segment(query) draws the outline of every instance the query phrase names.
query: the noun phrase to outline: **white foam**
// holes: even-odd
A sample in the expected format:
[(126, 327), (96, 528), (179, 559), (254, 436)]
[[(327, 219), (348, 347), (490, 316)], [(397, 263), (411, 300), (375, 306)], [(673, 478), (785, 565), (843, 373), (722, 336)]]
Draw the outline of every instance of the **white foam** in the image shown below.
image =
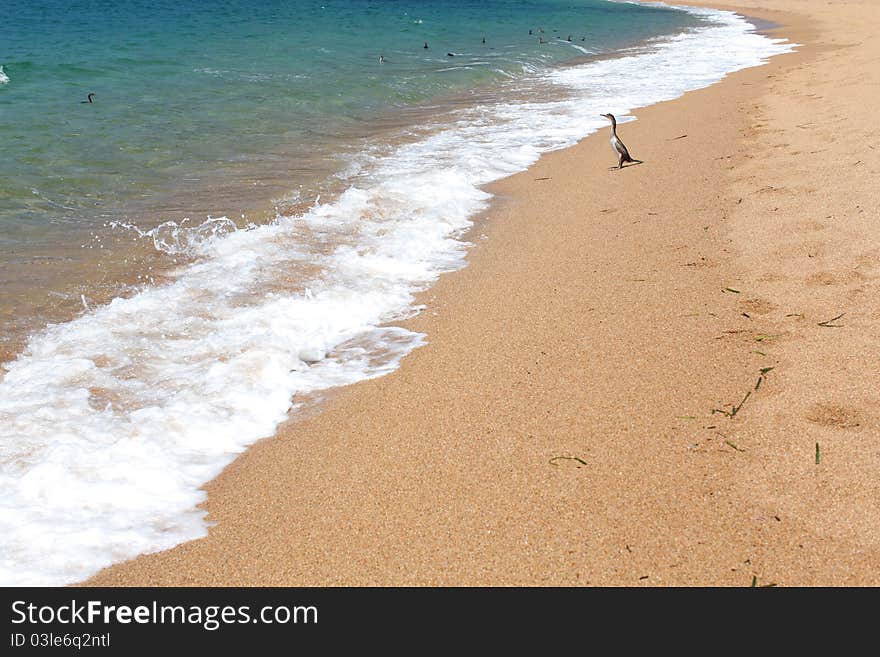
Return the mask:
[(148, 238), (152, 240), (155, 249), (169, 255), (196, 255), (200, 253), (202, 247), (208, 245), (212, 240), (226, 235), (237, 230), (236, 223), (226, 217), (215, 218), (209, 217), (205, 221), (195, 226), (188, 226), (189, 219), (185, 219), (179, 223), (173, 220), (166, 221), (149, 230), (142, 230), (137, 225), (121, 221), (114, 221), (108, 222), (107, 226), (111, 228), (119, 228), (132, 231), (140, 238)]
[(606, 123), (598, 114), (611, 111), (624, 118), (630, 109), (672, 98), (790, 49), (788, 44), (756, 35), (733, 13), (691, 10), (712, 19), (711, 26), (655, 43), (649, 51), (545, 73), (541, 82), (571, 93), (565, 100), (483, 106), (457, 112), (454, 123), (359, 167), (357, 182), (330, 204), (317, 204), (300, 218), (279, 217), (275, 224), (239, 230), (222, 218), (194, 231), (169, 224), (151, 235), (158, 249), (195, 254), (198, 261), (179, 270), (170, 284), (148, 288), (34, 335), (0, 383), (0, 585), (51, 585), (77, 581), (112, 563), (206, 535), (201, 487), (255, 440), (271, 435), (303, 394), (386, 374), (406, 353), (424, 342), (424, 336), (385, 325), (417, 312), (413, 296), (443, 273), (463, 266), (467, 245), (460, 237), (491, 198), (479, 186), (529, 167), (544, 152), (569, 146)]
[(0, 65), (0, 84), (5, 84), (9, 83), (10, 80), (8, 76), (5, 72), (2, 65)]

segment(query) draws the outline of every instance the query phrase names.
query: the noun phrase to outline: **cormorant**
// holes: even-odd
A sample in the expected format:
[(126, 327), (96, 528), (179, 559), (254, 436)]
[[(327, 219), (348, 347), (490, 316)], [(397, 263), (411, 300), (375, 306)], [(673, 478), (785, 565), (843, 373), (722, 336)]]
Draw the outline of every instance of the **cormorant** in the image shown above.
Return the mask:
[(622, 169), (625, 162), (630, 163), (641, 164), (643, 161), (634, 159), (630, 154), (627, 148), (619, 138), (616, 132), (616, 127), (617, 123), (613, 114), (608, 113), (600, 115), (610, 120), (612, 124), (612, 131), (610, 141), (612, 148), (618, 156), (618, 164), (617, 169)]

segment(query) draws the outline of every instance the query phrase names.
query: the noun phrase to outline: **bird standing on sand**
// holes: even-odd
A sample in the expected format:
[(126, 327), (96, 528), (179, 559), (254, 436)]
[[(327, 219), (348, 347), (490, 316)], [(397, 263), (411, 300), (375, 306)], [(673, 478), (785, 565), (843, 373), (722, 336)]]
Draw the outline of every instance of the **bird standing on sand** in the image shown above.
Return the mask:
[(93, 98), (97, 94), (93, 93), (89, 93), (87, 96), (87, 100), (81, 101), (80, 100), (81, 104), (92, 104), (93, 102)]
[(643, 161), (634, 159), (630, 154), (627, 148), (617, 135), (616, 128), (617, 123), (613, 114), (608, 113), (600, 115), (610, 120), (612, 124), (612, 131), (610, 141), (612, 148), (618, 155), (618, 164), (617, 169), (622, 169), (625, 162), (637, 164), (641, 164)]

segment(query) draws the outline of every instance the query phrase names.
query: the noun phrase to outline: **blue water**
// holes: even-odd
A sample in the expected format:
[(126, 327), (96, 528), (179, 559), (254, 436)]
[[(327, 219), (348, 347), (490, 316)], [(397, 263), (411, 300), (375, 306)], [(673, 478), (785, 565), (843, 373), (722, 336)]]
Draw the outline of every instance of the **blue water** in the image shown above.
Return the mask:
[[(0, 284), (10, 292), (2, 307), (18, 319), (39, 312), (25, 302), (77, 277), (88, 277), (88, 260), (105, 223), (137, 216), (140, 225), (212, 213), (238, 216), (252, 205), (327, 176), (337, 164), (332, 155), (350, 145), (352, 137), (368, 133), (376, 116), (536, 71), (589, 53), (602, 54), (656, 35), (673, 33), (699, 22), (696, 17), (675, 11), (590, 0), (263, 0), (6, 0), (0, 25), (0, 63), (9, 82), (0, 84), (0, 134), (3, 140), (0, 178)], [(17, 311), (9, 305), (17, 299), (24, 305)], [(80, 102), (94, 92), (93, 104)]]

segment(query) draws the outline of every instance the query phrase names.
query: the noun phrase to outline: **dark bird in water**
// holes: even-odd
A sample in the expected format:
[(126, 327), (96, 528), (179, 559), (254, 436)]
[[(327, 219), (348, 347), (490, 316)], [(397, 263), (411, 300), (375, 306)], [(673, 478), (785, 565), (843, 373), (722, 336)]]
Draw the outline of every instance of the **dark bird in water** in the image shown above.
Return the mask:
[(425, 42), (423, 47), (424, 49), (428, 49), (429, 47), (427, 43), (428, 42)]
[(571, 35), (568, 35), (567, 40), (569, 42), (573, 41), (572, 40), (572, 39)]
[(619, 138), (616, 131), (617, 122), (613, 114), (608, 113), (600, 115), (612, 121), (612, 131), (610, 141), (612, 148), (618, 156), (618, 164), (617, 169), (622, 169), (625, 162), (627, 163), (642, 164), (641, 160), (634, 159), (630, 154), (627, 148)]
[(529, 31), (529, 35), (533, 35), (533, 31), (531, 28)]
[(385, 61), (384, 55), (381, 55), (380, 53), (378, 60), (379, 63), (381, 64), (385, 63), (386, 59)]
[(485, 37), (483, 37), (482, 40), (482, 44), (485, 44), (486, 42)]
[(81, 101), (82, 104), (89, 104), (93, 103), (93, 98), (94, 98), (96, 94), (94, 93), (89, 93), (87, 96), (87, 100)]
[(447, 51), (447, 56), (449, 57), (453, 57), (455, 56), (454, 53), (448, 52)]

